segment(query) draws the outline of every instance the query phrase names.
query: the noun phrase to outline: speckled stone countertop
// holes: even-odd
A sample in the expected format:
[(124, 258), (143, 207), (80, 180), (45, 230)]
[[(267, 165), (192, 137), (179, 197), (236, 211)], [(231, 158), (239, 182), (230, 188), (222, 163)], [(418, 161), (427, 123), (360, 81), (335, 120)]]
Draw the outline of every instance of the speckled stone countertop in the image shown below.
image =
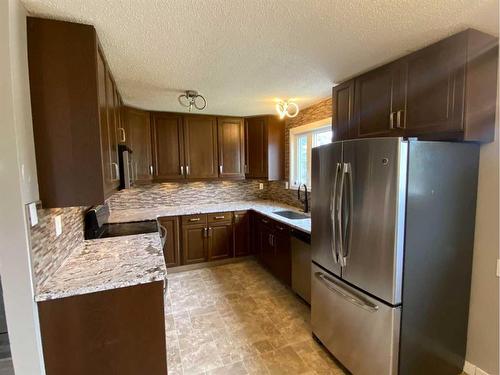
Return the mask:
[(38, 302), (96, 292), (164, 280), (167, 272), (164, 260), (160, 237), (157, 233), (134, 235), (84, 241), (82, 245), (74, 250), (54, 274), (49, 277), (38, 289), (34, 300)]
[(307, 233), (311, 233), (311, 218), (294, 220), (283, 217), (274, 213), (275, 211), (284, 210), (300, 211), (296, 208), (285, 204), (267, 200), (259, 200), (257, 201), (248, 201), (228, 202), (217, 204), (211, 204), (192, 206), (194, 205), (169, 206), (153, 208), (135, 209), (113, 210), (108, 219), (108, 223), (116, 223), (152, 220), (162, 216), (174, 216), (209, 213), (248, 210), (253, 210), (269, 217), (279, 222), (286, 224), (291, 227)]

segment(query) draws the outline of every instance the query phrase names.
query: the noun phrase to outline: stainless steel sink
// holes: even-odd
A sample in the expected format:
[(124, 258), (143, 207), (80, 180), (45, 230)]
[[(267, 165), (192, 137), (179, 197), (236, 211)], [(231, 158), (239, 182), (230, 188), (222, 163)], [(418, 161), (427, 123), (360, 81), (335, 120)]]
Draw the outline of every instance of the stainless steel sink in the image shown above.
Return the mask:
[(277, 211), (273, 212), (273, 213), (289, 219), (295, 220), (302, 219), (307, 219), (311, 217), (308, 215), (294, 211), (288, 210), (285, 210), (281, 211)]

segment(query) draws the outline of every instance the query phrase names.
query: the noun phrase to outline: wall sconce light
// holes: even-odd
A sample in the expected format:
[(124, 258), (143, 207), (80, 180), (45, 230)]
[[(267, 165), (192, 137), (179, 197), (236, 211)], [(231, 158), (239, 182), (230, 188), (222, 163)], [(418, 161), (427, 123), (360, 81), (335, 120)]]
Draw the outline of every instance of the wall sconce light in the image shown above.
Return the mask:
[(284, 119), (286, 115), (286, 117), (292, 118), (297, 116), (299, 112), (299, 109), (297, 104), (291, 101), (285, 100), (287, 101), (280, 100), (279, 101), (276, 105), (276, 109), (279, 115), (280, 119)]

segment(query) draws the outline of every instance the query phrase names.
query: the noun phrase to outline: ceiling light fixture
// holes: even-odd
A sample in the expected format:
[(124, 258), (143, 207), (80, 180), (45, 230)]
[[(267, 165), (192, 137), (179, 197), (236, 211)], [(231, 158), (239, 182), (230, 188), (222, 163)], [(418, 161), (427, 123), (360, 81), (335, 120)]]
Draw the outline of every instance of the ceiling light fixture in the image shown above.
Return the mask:
[(179, 103), (183, 106), (189, 108), (189, 112), (191, 112), (192, 108), (194, 107), (199, 110), (202, 110), (206, 108), (207, 102), (205, 98), (196, 91), (194, 90), (188, 90), (183, 94), (181, 94), (178, 98)]
[(299, 109), (297, 104), (293, 102), (288, 100), (284, 101), (283, 100), (279, 100), (279, 101), (276, 105), (276, 109), (279, 115), (280, 119), (282, 119), (286, 117), (292, 118), (297, 116), (299, 112)]

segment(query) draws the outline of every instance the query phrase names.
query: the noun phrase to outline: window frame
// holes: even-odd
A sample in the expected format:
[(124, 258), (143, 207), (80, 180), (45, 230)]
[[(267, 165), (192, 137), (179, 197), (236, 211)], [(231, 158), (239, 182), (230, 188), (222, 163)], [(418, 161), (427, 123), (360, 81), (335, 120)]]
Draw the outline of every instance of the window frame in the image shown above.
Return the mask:
[[(298, 172), (297, 169), (298, 166), (296, 162), (297, 146), (297, 139), (304, 134), (309, 134), (307, 138), (307, 144), (308, 150), (312, 150), (313, 135), (314, 131), (329, 128), (331, 131), (332, 122), (332, 118), (330, 117), (300, 126), (289, 129), (289, 189), (297, 189), (298, 185), (294, 182)], [(308, 153), (308, 180), (306, 184), (309, 190), (311, 190), (311, 155)]]

